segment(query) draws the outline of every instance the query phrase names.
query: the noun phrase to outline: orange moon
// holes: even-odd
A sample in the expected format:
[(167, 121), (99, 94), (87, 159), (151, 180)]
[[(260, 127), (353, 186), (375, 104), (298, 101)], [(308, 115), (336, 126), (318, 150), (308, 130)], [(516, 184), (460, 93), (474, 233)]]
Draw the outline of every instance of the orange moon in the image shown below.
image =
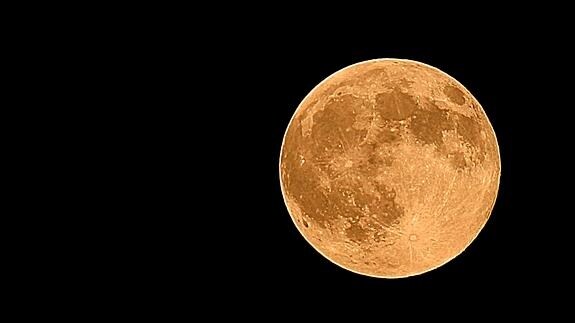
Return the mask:
[(280, 183), (284, 200), (292, 220), (303, 237), (322, 255), (339, 266), (356, 273), (380, 278), (399, 278), (421, 274), (442, 266), (461, 253), (472, 243), (486, 223), (492, 211), (498, 191), (501, 166), (498, 145), (494, 131), (483, 108), (468, 90), (456, 80), (438, 69), (416, 61), (396, 59), (377, 59), (354, 64), (336, 72), (317, 85), (302, 101), (295, 112), (284, 135), (280, 156)]

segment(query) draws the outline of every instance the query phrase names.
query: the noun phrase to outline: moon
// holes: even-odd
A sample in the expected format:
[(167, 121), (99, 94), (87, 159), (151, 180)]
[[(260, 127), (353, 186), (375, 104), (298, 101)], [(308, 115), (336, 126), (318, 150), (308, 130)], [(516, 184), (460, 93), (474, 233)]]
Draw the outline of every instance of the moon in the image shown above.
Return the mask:
[(421, 274), (442, 266), (463, 252), (477, 236), (489, 219), (498, 193), (501, 165), (497, 139), (485, 111), (469, 91), (456, 80), (438, 69), (420, 62), (398, 59), (376, 59), (355, 64), (338, 71), (321, 82), (305, 97), (296, 110), (285, 132), (280, 153), (280, 184), (284, 200), (293, 222), (306, 241), (322, 255), (340, 267), (359, 274), (383, 278), (399, 278)]

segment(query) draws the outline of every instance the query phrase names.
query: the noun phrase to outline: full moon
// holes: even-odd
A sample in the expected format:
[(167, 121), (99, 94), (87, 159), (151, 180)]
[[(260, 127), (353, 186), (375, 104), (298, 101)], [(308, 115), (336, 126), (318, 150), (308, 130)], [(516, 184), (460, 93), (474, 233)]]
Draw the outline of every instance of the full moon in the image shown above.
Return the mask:
[(497, 141), (492, 127), (482, 107), (469, 91), (456, 80), (438, 69), (416, 61), (393, 59), (377, 59), (354, 64), (332, 74), (315, 87), (302, 101), (295, 112), (284, 135), (280, 156), (280, 184), (287, 209), (299, 232), (320, 254), (339, 266), (356, 273), (380, 278), (398, 278), (421, 274), (442, 266), (461, 253), (472, 243), (486, 223), (492, 211), (498, 191), (501, 166)]

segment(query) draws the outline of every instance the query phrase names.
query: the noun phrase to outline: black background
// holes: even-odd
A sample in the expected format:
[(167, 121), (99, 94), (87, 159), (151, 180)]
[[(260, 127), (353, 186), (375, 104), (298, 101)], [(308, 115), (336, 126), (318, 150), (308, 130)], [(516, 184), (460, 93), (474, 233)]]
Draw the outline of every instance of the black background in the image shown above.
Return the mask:
[[(529, 9), (527, 3), (507, 11), (499, 7), (481, 15), (471, 16), (479, 7), (447, 9), (443, 18), (418, 6), (420, 17), (411, 11), (346, 4), (342, 13), (287, 13), (285, 8), (266, 8), (238, 3), (237, 8), (218, 3), (213, 11), (129, 7), (126, 11), (105, 8), (106, 14), (85, 22), (87, 28), (77, 28), (78, 22), (62, 21), (56, 29), (33, 26), (31, 34), (45, 41), (21, 36), (22, 42), (34, 44), (23, 64), (6, 61), (17, 68), (29, 65), (33, 72), (20, 76), (47, 87), (42, 91), (28, 90), (21, 98), (38, 97), (38, 113), (22, 108), (26, 114), (34, 115), (48, 130), (33, 134), (34, 140), (46, 141), (47, 153), (33, 156), (24, 173), (39, 170), (52, 176), (47, 180), (21, 182), (46, 194), (47, 203), (29, 196), (22, 205), (39, 205), (41, 239), (33, 240), (34, 249), (46, 249), (45, 261), (26, 251), (19, 254), (36, 261), (23, 281), (38, 279), (51, 285), (40, 300), (57, 300), (61, 306), (74, 308), (72, 302), (93, 304), (96, 308), (86, 313), (100, 313), (102, 307), (127, 308), (130, 315), (159, 309), (162, 315), (178, 310), (195, 315), (197, 309), (216, 315), (265, 314), (270, 308), (281, 307), (266, 321), (276, 321), (293, 312), (305, 320), (303, 313), (313, 309), (326, 314), (371, 313), (378, 319), (386, 319), (393, 311), (408, 319), (410, 314), (452, 315), (455, 301), (468, 304), (465, 320), (496, 306), (520, 312), (570, 305), (572, 189), (572, 65), (567, 24), (571, 21), (549, 5)], [(419, 276), (394, 280), (365, 277), (342, 269), (318, 254), (303, 238), (294, 225), (283, 202), (279, 180), (279, 155), (284, 132), (297, 106), (313, 87), (331, 74), (351, 64), (375, 58), (397, 58), (417, 60), (439, 68), (461, 82), (482, 104), (496, 132), (501, 153), (502, 171), (499, 195), (489, 222), (468, 249), (446, 265)], [(63, 291), (62, 281), (72, 286), (64, 290), (71, 302), (61, 301), (53, 296)], [(435, 305), (432, 312), (419, 311), (424, 304)], [(36, 289), (20, 288), (22, 292), (36, 297)], [(59, 184), (67, 187), (66, 194), (54, 188)], [(73, 180), (63, 181), (59, 175), (67, 173)], [(34, 147), (22, 143), (23, 150), (36, 151)], [(70, 106), (70, 111), (58, 109), (64, 103)], [(93, 302), (80, 296), (92, 293)], [(58, 216), (69, 211), (72, 219)], [(72, 17), (84, 22), (82, 13)], [(47, 135), (62, 132), (55, 139)]]
[[(236, 88), (225, 101), (231, 114), (225, 125), (233, 132), (233, 143), (221, 143), (230, 153), (221, 163), (232, 168), (227, 179), (234, 178), (226, 192), (234, 197), (220, 203), (230, 203), (225, 243), (218, 247), (220, 269), (227, 273), (220, 287), (232, 296), (255, 295), (257, 300), (269, 300), (294, 293), (306, 299), (324, 300), (334, 297), (354, 302), (364, 299), (381, 301), (414, 300), (430, 303), (481, 298), (489, 304), (539, 304), (557, 295), (550, 290), (563, 289), (562, 276), (569, 268), (565, 266), (566, 236), (559, 233), (566, 228), (555, 221), (567, 215), (559, 205), (567, 191), (554, 184), (566, 177), (565, 168), (568, 163), (562, 152), (569, 148), (563, 144), (567, 130), (557, 112), (562, 103), (557, 75), (562, 73), (562, 52), (552, 40), (530, 34), (479, 34), (468, 34), (466, 41), (422, 38), (388, 38), (380, 42), (355, 38), (322, 40), (286, 35), (268, 37), (255, 35), (242, 39), (242, 49), (232, 46), (229, 51), (235, 50), (232, 85)], [(370, 278), (341, 269), (316, 252), (304, 239), (293, 224), (283, 201), (279, 183), (279, 154), (283, 136), (289, 121), (299, 103), (314, 86), (332, 73), (351, 64), (374, 58), (400, 58), (416, 60), (435, 66), (460, 81), (482, 104), (495, 130), (500, 148), (502, 165), (500, 190), (493, 212), (485, 228), (467, 250), (444, 266), (422, 275), (394, 280)]]

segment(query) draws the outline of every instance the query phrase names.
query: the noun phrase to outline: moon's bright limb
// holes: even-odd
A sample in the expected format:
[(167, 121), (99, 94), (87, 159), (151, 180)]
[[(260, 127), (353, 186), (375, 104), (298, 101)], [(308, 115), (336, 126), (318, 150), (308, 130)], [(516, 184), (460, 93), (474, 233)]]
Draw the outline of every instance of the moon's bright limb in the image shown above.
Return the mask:
[(396, 278), (421, 274), (445, 264), (463, 251), (476, 237), (490, 216), (497, 195), (501, 168), (498, 146), (493, 129), (484, 111), (472, 94), (453, 78), (437, 69), (415, 61), (392, 59), (379, 59), (354, 64), (335, 73), (316, 86), (302, 101), (291, 120), (285, 135), (280, 156), (280, 181), (285, 203), (298, 230), (317, 251), (336, 264), (353, 272), (375, 277)]

